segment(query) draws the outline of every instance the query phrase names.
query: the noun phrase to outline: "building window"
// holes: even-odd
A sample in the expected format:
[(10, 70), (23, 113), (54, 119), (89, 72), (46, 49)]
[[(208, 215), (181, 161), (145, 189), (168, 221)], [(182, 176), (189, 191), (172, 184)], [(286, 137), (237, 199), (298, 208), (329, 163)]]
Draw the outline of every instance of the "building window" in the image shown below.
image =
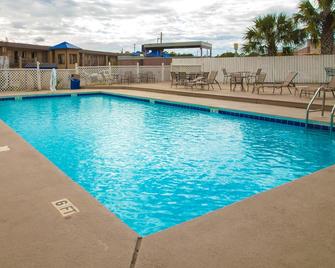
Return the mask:
[(24, 57), (25, 59), (25, 51), (22, 51), (22, 55), (21, 53), (23, 59)]
[(47, 61), (48, 63), (48, 54), (47, 53), (43, 53), (42, 56), (42, 61), (46, 63)]
[(77, 63), (77, 54), (72, 54), (68, 55), (70, 56), (70, 64), (74, 64)]
[(34, 52), (31, 53), (31, 58), (34, 59), (36, 58), (36, 53)]
[(18, 51), (14, 51), (14, 61), (16, 64), (19, 60), (19, 55)]
[(63, 54), (58, 54), (58, 64), (65, 64), (65, 55)]

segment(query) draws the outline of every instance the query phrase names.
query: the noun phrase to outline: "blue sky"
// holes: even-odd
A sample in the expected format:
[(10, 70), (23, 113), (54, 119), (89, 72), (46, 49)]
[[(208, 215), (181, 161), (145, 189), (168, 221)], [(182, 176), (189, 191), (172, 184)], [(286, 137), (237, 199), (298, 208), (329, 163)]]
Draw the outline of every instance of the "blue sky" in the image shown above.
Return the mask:
[(123, 0), (119, 1), (111, 0), (38, 0), (33, 1), (23, 0), (1, 0), (0, 6), (1, 10), (0, 23), (0, 39), (3, 40), (7, 37), (10, 41), (52, 45), (66, 40), (86, 49), (113, 51), (118, 52), (122, 49), (132, 51), (135, 43), (138, 51), (141, 43), (154, 43), (162, 30), (164, 37), (164, 41), (187, 41), (196, 40), (207, 41), (213, 44), (214, 55), (227, 51), (231, 51), (234, 43), (242, 43), (242, 35), (246, 28), (252, 24), (252, 19), (259, 15), (283, 12), (289, 14), (296, 12), (298, 0), (283, 0), (279, 1), (267, 0), (245, 0), (233, 1), (223, 0), (219, 1), (213, 0), (200, 1), (194, 0), (158, 0), (154, 1), (134, 0)]

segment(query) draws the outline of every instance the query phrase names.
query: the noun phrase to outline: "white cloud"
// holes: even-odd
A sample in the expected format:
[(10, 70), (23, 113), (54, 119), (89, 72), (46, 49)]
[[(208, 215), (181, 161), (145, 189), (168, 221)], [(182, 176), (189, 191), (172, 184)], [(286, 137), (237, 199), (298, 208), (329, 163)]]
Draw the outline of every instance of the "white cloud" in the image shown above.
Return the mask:
[(219, 1), (215, 0), (198, 1), (192, 0), (158, 0), (149, 2), (144, 0), (93, 0), (1, 0), (0, 40), (8, 36), (10, 41), (47, 44), (52, 45), (66, 40), (87, 49), (106, 50), (110, 51), (131, 50), (135, 42), (139, 50), (142, 43), (147, 42), (155, 42), (160, 32), (163, 31), (165, 41), (199, 40), (213, 42), (214, 54), (231, 49), (234, 42), (241, 43), (243, 33), (254, 17), (268, 13), (280, 12), (293, 13), (296, 9), (298, 0), (283, 0), (279, 3), (271, 0), (241, 0), (237, 1), (223, 0)]

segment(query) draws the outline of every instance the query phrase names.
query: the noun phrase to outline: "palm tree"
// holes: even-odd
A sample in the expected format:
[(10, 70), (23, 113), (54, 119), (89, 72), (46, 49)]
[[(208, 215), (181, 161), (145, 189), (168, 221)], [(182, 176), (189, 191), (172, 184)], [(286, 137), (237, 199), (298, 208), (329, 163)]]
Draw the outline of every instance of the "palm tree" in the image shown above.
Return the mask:
[(279, 48), (282, 48), (284, 54), (292, 54), (294, 46), (301, 44), (302, 40), (305, 38), (304, 31), (298, 29), (296, 23), (290, 18), (284, 14), (280, 13), (281, 14), (271, 14), (259, 17), (254, 20), (254, 25), (251, 27), (249, 27), (244, 35), (244, 39), (247, 42), (243, 45), (243, 49), (247, 54), (252, 53), (258, 53), (262, 55), (266, 55), (273, 56), (277, 55)]
[(308, 0), (302, 0), (299, 5), (299, 12), (294, 15), (295, 20), (302, 23), (311, 40), (314, 45), (321, 43), (321, 54), (332, 54), (334, 47), (334, 40), (335, 18), (335, 0), (318, 0), (314, 1), (314, 5)]

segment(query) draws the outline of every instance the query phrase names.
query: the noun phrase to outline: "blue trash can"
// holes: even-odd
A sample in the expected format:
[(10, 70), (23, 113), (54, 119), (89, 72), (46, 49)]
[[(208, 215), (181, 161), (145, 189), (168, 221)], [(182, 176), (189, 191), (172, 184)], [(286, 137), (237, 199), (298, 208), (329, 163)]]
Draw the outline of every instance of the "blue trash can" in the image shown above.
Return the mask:
[(72, 75), (71, 76), (71, 83), (70, 88), (73, 90), (80, 89), (80, 79), (79, 75), (75, 74), (74, 74)]

